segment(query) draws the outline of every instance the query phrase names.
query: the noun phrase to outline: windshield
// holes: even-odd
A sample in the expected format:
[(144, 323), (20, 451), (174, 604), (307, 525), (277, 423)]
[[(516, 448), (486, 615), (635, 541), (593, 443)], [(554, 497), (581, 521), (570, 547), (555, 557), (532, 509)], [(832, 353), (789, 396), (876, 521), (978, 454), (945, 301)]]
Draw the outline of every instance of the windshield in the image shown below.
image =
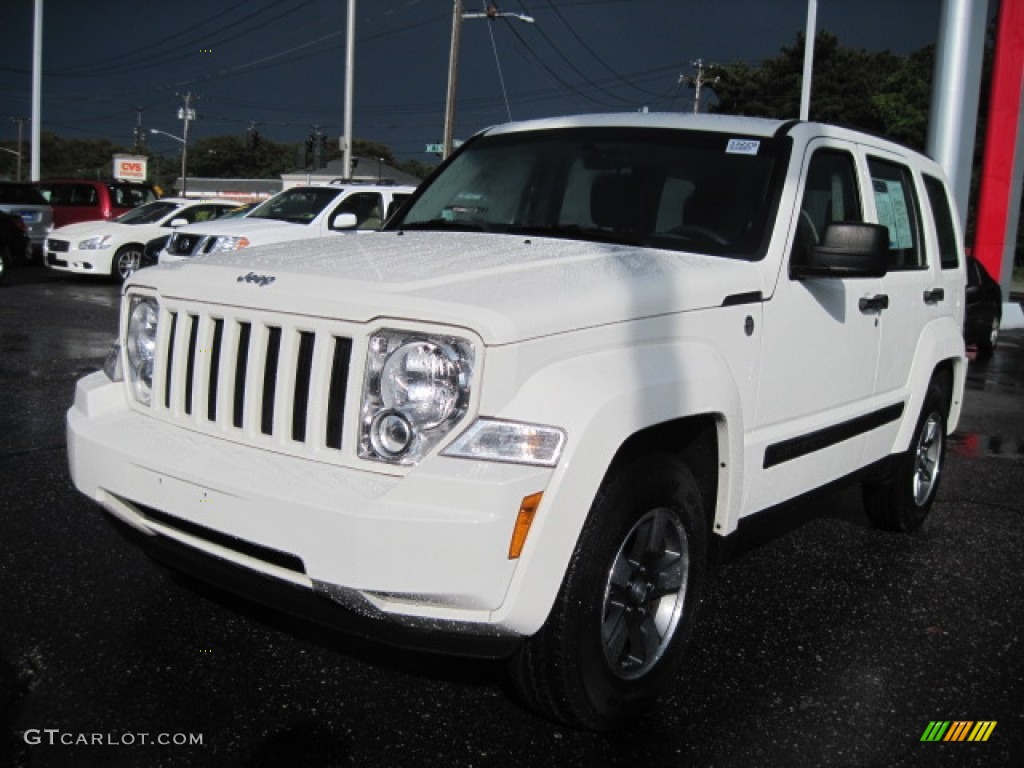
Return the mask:
[(336, 188), (294, 188), (281, 193), (259, 205), (248, 214), (245, 218), (270, 219), (302, 224), (310, 224), (342, 191)]
[(423, 229), (498, 232), (594, 240), (753, 259), (762, 257), (770, 231), (771, 213), (777, 201), (789, 142), (766, 138), (681, 130), (625, 128), (572, 128), (482, 136), (465, 147), (388, 229)]
[(183, 203), (164, 201), (156, 201), (141, 206), (130, 211), (115, 219), (115, 221), (122, 224), (135, 225), (157, 223), (181, 207)]

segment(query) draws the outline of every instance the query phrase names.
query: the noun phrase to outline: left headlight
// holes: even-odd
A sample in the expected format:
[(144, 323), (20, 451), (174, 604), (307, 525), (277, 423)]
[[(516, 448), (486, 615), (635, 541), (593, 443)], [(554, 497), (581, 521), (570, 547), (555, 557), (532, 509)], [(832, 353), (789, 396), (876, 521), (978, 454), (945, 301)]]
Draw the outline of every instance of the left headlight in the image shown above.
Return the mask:
[(136, 296), (131, 299), (129, 306), (129, 316), (125, 343), (127, 359), (127, 376), (133, 395), (138, 402), (147, 405), (151, 403), (155, 353), (156, 349), (159, 312), (159, 305), (154, 298)]
[(248, 247), (250, 243), (249, 239), (243, 236), (217, 236), (214, 240), (214, 242), (207, 252), (212, 253), (223, 251), (236, 251)]
[(104, 249), (110, 247), (112, 237), (109, 235), (103, 235), (90, 238), (79, 242), (78, 245), (78, 250), (93, 250)]
[(368, 349), (361, 410), (361, 431), (359, 453), (360, 457), (399, 464), (413, 464), (421, 458), (463, 418), (469, 403), (474, 365), (474, 348), (468, 340), (450, 336), (426, 335), (385, 329), (371, 337)]

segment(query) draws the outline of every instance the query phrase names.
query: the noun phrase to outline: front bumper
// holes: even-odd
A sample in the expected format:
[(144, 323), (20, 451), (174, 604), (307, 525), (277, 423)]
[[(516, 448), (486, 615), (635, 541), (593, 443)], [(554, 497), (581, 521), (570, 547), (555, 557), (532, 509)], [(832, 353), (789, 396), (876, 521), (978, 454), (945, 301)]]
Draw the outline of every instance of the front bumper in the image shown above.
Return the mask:
[[(426, 637), (463, 636), (481, 639), (480, 645), (506, 649), (523, 635), (532, 633), (536, 605), (507, 605), (510, 584), (521, 564), (506, 555), (522, 498), (545, 489), (552, 470), (432, 457), (401, 477), (280, 454), (204, 435), (136, 413), (125, 402), (124, 387), (98, 372), (79, 381), (68, 417), (68, 445), (71, 474), (76, 486), (156, 549), (189, 553), (183, 560), (212, 562), (212, 580), (231, 589), (235, 579), (224, 574), (243, 572), (272, 579), (285, 592), (330, 613), (357, 615), (360, 624), (379, 627), (382, 636), (408, 631), (417, 646)], [(456, 643), (446, 650), (465, 653)]]
[(44, 262), (47, 267), (56, 270), (83, 274), (104, 275), (109, 274), (112, 261), (113, 249), (79, 250), (71, 247), (68, 251), (59, 252), (48, 249), (44, 250)]

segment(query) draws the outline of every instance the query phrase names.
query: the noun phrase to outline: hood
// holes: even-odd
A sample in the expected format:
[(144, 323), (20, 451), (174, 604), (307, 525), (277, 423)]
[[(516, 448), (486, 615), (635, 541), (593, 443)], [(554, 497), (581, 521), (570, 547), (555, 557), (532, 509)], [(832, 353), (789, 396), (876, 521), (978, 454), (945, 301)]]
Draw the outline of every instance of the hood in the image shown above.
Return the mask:
[(578, 329), (722, 305), (728, 298), (762, 291), (758, 266), (747, 262), (670, 251), (557, 239), (473, 233), (382, 232), (351, 238), (323, 238), (216, 254), (137, 272), (131, 282), (152, 286), (166, 296), (364, 322), (380, 318), (406, 319), (472, 328), (489, 344), (501, 344)]
[(121, 231), (132, 231), (146, 228), (153, 225), (124, 225), (113, 221), (99, 220), (91, 220), (66, 225), (52, 230), (49, 236), (60, 238), (84, 238), (111, 234)]
[(177, 230), (189, 234), (227, 236), (245, 236), (253, 239), (256, 244), (277, 242), (288, 239), (296, 239), (319, 236), (320, 232), (319, 225), (315, 223), (302, 224), (271, 219), (241, 217), (234, 219), (210, 221), (182, 227)]

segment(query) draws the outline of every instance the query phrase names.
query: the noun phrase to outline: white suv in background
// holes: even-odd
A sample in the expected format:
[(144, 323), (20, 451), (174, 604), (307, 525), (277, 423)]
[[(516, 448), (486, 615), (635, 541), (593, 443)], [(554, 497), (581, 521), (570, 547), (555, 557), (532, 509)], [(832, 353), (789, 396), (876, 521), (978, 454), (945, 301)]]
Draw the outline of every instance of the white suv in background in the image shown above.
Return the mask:
[(413, 186), (347, 183), (341, 185), (333, 184), (322, 186), (303, 186), (287, 189), (268, 199), (242, 218), (181, 229), (173, 234), (158, 258), (161, 264), (215, 252), (234, 251), (257, 245), (322, 237), (341, 232), (378, 230), (395, 209), (416, 190)]

